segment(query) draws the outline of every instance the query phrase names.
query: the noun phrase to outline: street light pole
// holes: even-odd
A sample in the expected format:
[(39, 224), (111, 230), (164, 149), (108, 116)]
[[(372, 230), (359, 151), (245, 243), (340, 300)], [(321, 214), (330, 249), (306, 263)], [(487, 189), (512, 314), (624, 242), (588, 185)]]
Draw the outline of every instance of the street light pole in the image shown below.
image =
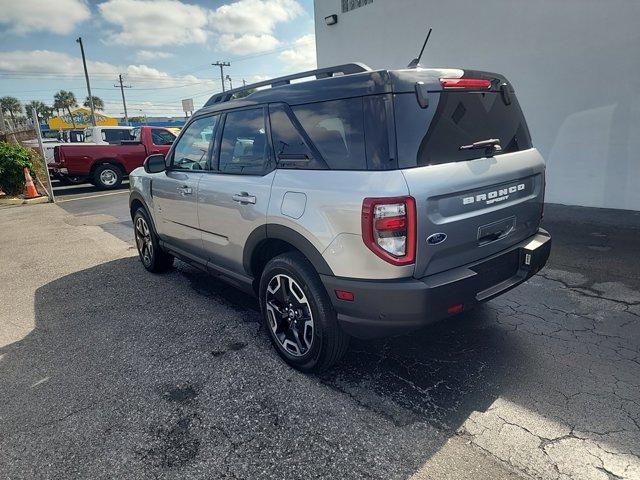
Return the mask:
[(220, 73), (222, 85), (222, 90), (224, 93), (225, 89), (225, 85), (224, 70), (223, 70), (226, 65), (227, 67), (231, 65), (229, 62), (224, 62), (218, 61), (218, 62), (211, 64), (214, 66), (218, 66), (220, 69)]
[(89, 98), (89, 102), (91, 113), (92, 122), (93, 126), (97, 126), (96, 123), (95, 113), (92, 93), (91, 92), (89, 77), (86, 62), (85, 54), (81, 37), (77, 37), (76, 41), (80, 46), (82, 59)]

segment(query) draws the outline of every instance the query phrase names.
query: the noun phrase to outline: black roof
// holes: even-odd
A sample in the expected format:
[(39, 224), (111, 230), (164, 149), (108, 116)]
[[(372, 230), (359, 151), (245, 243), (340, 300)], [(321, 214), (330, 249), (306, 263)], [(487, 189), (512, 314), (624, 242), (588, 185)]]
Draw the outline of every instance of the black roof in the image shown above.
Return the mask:
[[(347, 64), (338, 66), (304, 72), (248, 85), (214, 95), (207, 101), (202, 111), (210, 112), (252, 105), (276, 102), (285, 102), (292, 105), (374, 94), (388, 93), (392, 91), (387, 70), (379, 70), (375, 71), (362, 64)], [(246, 97), (240, 98), (234, 98), (235, 94), (267, 86), (272, 87), (255, 91)], [(315, 76), (314, 80), (296, 83), (290, 81)]]

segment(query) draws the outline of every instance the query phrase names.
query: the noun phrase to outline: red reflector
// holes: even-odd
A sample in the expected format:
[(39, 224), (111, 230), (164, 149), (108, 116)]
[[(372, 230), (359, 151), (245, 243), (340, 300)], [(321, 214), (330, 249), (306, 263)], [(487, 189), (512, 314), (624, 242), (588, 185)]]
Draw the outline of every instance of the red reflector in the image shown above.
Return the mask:
[(491, 87), (491, 81), (483, 79), (461, 78), (456, 79), (446, 78), (441, 78), (440, 81), (441, 84), (444, 89), (487, 89)]
[(454, 314), (461, 313), (463, 310), (463, 304), (456, 304), (458, 305), (453, 305), (448, 308), (447, 311), (450, 314)]
[(406, 228), (406, 219), (403, 215), (403, 217), (392, 217), (377, 219), (375, 223), (375, 229), (379, 231), (400, 230)]
[(348, 291), (339, 290), (335, 290), (336, 295), (338, 299), (348, 301), (353, 301), (355, 297), (353, 293)]

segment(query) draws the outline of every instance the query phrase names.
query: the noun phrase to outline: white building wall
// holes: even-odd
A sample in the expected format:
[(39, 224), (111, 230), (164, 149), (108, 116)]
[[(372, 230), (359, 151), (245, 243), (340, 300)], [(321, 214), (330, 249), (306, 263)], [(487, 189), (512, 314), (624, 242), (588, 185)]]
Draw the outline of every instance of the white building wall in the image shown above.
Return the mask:
[[(404, 68), (417, 54), (430, 25), (434, 30), (421, 64), (426, 66), (471, 68), (503, 73), (513, 83), (529, 124), (534, 143), (547, 160), (547, 201), (576, 205), (640, 210), (640, 0), (378, 0), (343, 14), (340, 0), (315, 0), (316, 37), (319, 68), (358, 60), (376, 68)], [(328, 27), (323, 18), (332, 14), (338, 14), (338, 24)]]

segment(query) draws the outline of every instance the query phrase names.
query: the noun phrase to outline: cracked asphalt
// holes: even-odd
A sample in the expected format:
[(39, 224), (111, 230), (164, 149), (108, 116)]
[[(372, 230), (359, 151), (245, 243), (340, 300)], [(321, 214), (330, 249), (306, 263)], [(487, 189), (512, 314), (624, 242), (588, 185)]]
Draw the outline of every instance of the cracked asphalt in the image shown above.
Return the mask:
[(251, 298), (182, 263), (166, 276), (145, 273), (133, 251), (125, 194), (83, 199), (81, 189), (60, 198), (74, 200), (54, 205), (0, 209), (0, 478), (322, 478), (509, 479), (640, 479), (640, 213), (548, 205), (544, 224), (555, 238), (549, 266), (527, 283), (475, 310), (407, 336), (375, 341), (354, 341), (343, 363), (321, 376), (304, 376), (284, 366), (260, 330), (257, 304)]

